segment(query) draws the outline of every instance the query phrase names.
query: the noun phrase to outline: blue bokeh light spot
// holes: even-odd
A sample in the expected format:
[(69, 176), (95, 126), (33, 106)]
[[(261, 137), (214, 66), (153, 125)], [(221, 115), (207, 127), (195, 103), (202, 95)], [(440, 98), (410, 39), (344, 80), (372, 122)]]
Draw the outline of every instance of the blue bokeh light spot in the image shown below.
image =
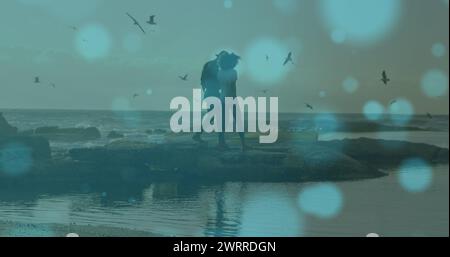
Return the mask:
[(233, 1), (231, 0), (225, 0), (224, 3), (224, 7), (227, 9), (229, 9), (233, 7)]
[(345, 32), (340, 30), (334, 30), (333, 32), (332, 30), (331, 37), (332, 41), (337, 44), (341, 44), (345, 42), (347, 37)]
[(421, 86), (423, 93), (429, 97), (433, 98), (434, 97), (438, 97), (446, 95), (448, 93), (449, 83), (447, 74), (440, 70), (436, 69), (432, 69), (432, 70), (427, 71), (424, 75), (421, 82)]
[(408, 123), (412, 118), (415, 112), (414, 109), (413, 105), (407, 99), (401, 98), (397, 99), (396, 103), (392, 104), (389, 108), (389, 112), (390, 118), (393, 123), (397, 125), (404, 125)]
[(20, 176), (26, 174), (31, 168), (33, 164), (32, 150), (28, 146), (18, 143), (12, 143), (6, 145), (0, 149), (0, 171), (2, 171), (8, 176)]
[(267, 236), (300, 236), (304, 233), (303, 229), (304, 225), (303, 217), (296, 207), (295, 202), (291, 202), (290, 195), (285, 195), (280, 193), (266, 192), (260, 191), (258, 195), (254, 195), (245, 203), (242, 214), (241, 228), (239, 236), (248, 237), (257, 237), (262, 235)]
[(122, 97), (117, 97), (119, 98), (114, 99), (111, 106), (111, 109), (115, 115), (126, 127), (131, 128), (135, 128), (140, 126), (142, 122), (142, 116), (141, 112), (137, 111), (131, 104), (130, 100), (126, 98)]
[(280, 11), (286, 14), (293, 14), (298, 9), (300, 1), (296, 0), (273, 0), (273, 3), (275, 7), (276, 8)]
[(321, 98), (325, 98), (327, 96), (327, 92), (323, 90), (319, 92), (319, 97)]
[(312, 215), (325, 219), (329, 219), (337, 216), (340, 212), (342, 208), (343, 204), (343, 197), (341, 192), (339, 188), (333, 184), (329, 183), (322, 183), (315, 185), (309, 186), (301, 191), (299, 197), (299, 201), (300, 209), (306, 213)]
[(359, 87), (359, 83), (358, 80), (353, 77), (349, 77), (345, 79), (342, 84), (343, 87), (346, 92), (351, 94), (355, 92), (356, 92)]
[(108, 32), (102, 25), (96, 24), (92, 24), (82, 28), (76, 35), (75, 43), (76, 49), (81, 56), (87, 60), (91, 61), (107, 57), (111, 49), (112, 43), (111, 38)]
[(418, 193), (426, 191), (432, 183), (433, 178), (433, 174), (431, 166), (425, 161), (421, 159), (416, 158), (410, 159), (404, 161), (401, 165), (398, 172), (398, 176), (399, 182), (402, 187), (409, 192), (414, 193)]
[(347, 34), (347, 39), (353, 43), (360, 44), (374, 43), (384, 38), (387, 34), (393, 30), (400, 15), (401, 11), (401, 0), (321, 0), (321, 6), (325, 21), (331, 31), (338, 30), (343, 31)]
[(447, 50), (446, 49), (445, 45), (441, 43), (434, 43), (431, 49), (433, 56), (438, 57), (436, 58), (440, 58), (444, 56), (445, 56)]
[(327, 113), (325, 112), (323, 113), (317, 114), (314, 118), (314, 123), (316, 130), (324, 132), (335, 132), (340, 129), (342, 125), (339, 121), (335, 114), (331, 113)]
[(382, 118), (385, 111), (385, 109), (383, 105), (377, 101), (375, 101), (371, 100), (373, 101), (369, 101), (364, 105), (363, 110), (363, 112), (365, 116), (368, 120), (375, 121), (379, 120)]

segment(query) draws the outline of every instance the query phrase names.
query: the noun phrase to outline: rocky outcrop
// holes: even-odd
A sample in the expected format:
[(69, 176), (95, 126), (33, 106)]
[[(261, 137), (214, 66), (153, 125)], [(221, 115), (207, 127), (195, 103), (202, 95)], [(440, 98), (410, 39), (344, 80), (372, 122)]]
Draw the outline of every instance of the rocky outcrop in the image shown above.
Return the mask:
[[(222, 151), (204, 144), (194, 144), (188, 136), (184, 139), (178, 137), (164, 144), (155, 144), (122, 140), (117, 140), (103, 147), (73, 149), (69, 151), (69, 156), (63, 160), (42, 162), (22, 179), (20, 183), (47, 183), (52, 182), (101, 184), (105, 183), (138, 185), (158, 181), (177, 181), (184, 180), (214, 182), (236, 181), (251, 182), (293, 182), (350, 180), (374, 178), (386, 175), (379, 169), (393, 166), (408, 158), (420, 158), (431, 163), (448, 164), (448, 150), (435, 146), (397, 141), (388, 141), (364, 138), (351, 140), (340, 140), (325, 142), (315, 142), (307, 141), (296, 144), (285, 144), (261, 145), (243, 153), (238, 148)], [(44, 160), (50, 158), (50, 148), (42, 137), (39, 142), (29, 143), (33, 149), (42, 149), (41, 153), (35, 151), (33, 158)], [(24, 137), (28, 140), (39, 140), (32, 137)], [(18, 140), (10, 139), (12, 143)]]
[(24, 147), (30, 150), (31, 156), (35, 161), (47, 161), (51, 159), (51, 151), (49, 143), (47, 140), (41, 137), (14, 136), (6, 138), (0, 138), (0, 159), (2, 153), (5, 154), (8, 150), (12, 150), (16, 147)]
[(293, 182), (327, 180), (349, 180), (371, 178), (383, 176), (379, 169), (389, 167), (393, 167), (408, 158), (420, 158), (431, 163), (448, 163), (448, 149), (441, 148), (436, 146), (397, 141), (390, 141), (362, 138), (360, 139), (323, 142), (306, 142), (299, 144), (265, 146), (242, 153), (239, 149), (232, 149), (228, 151), (220, 151), (206, 145), (199, 145), (185, 142), (175, 141), (162, 145), (121, 141), (117, 141), (104, 147), (85, 149), (72, 149), (69, 154), (73, 160), (89, 165), (95, 165), (112, 169), (121, 169), (128, 168), (138, 170), (146, 170), (145, 174), (154, 179), (162, 178), (169, 179), (187, 179), (217, 181), (250, 181)]
[(293, 151), (281, 148), (265, 149), (255, 149), (242, 153), (239, 149), (222, 152), (209, 147), (193, 144), (173, 144), (161, 145), (120, 141), (104, 147), (87, 149), (71, 149), (70, 154), (71, 158), (79, 162), (123, 169), (124, 167), (147, 170), (147, 174), (154, 178), (178, 178), (214, 181), (265, 181), (276, 182), (281, 181), (285, 182), (323, 180), (336, 180), (370, 178), (383, 176), (384, 174), (351, 158), (329, 148), (318, 148), (312, 153), (300, 149)]
[(120, 133), (115, 131), (111, 131), (107, 136), (108, 139), (117, 139), (124, 138), (124, 135)]
[(17, 128), (10, 125), (3, 116), (3, 115), (0, 111), (0, 138), (2, 137), (6, 137), (16, 135), (18, 131), (18, 129)]
[(51, 159), (51, 152), (49, 142), (45, 139), (41, 137), (15, 136), (0, 138), (0, 182), (4, 182), (8, 178), (16, 178), (33, 172), (36, 167), (43, 163), (48, 163)]
[(170, 133), (166, 130), (164, 129), (149, 129), (151, 130), (146, 130), (145, 132), (150, 135), (162, 135)]
[(396, 165), (408, 158), (418, 158), (436, 164), (448, 164), (449, 158), (449, 150), (435, 146), (421, 143), (413, 143), (402, 141), (373, 139), (365, 138), (351, 139), (318, 142), (317, 145), (328, 148), (336, 149), (342, 153), (355, 159), (373, 164), (373, 165), (382, 166)]
[(383, 124), (375, 122), (370, 122), (366, 121), (362, 122), (356, 122), (344, 122), (340, 125), (338, 124), (337, 128), (332, 129), (331, 132), (347, 132), (360, 133), (369, 132), (392, 131), (433, 131), (429, 128), (423, 128), (416, 126), (399, 126)]
[[(308, 130), (316, 130), (322, 133), (331, 132), (358, 133), (381, 132), (411, 131), (442, 131), (439, 129), (431, 126), (426, 122), (416, 124), (406, 125), (385, 124), (378, 122), (373, 122), (364, 120), (356, 121), (352, 119), (349, 120), (343, 119), (332, 121), (328, 120), (326, 115), (322, 121), (319, 116), (317, 120), (308, 124), (308, 121), (304, 121), (302, 127), (305, 125)], [(280, 130), (287, 130), (291, 128), (299, 125), (298, 122), (287, 121), (279, 120)]]
[(41, 136), (46, 138), (50, 140), (59, 141), (82, 141), (95, 140), (101, 138), (101, 134), (99, 130), (95, 127), (81, 128), (61, 128), (55, 126), (51, 127), (42, 127), (35, 129), (32, 133), (28, 132), (30, 134)]
[(47, 140), (41, 137), (19, 135), (16, 128), (8, 124), (8, 123), (0, 113), (0, 179), (5, 176), (13, 176), (17, 174), (22, 174), (32, 170), (37, 164), (51, 160), (51, 151), (49, 143)]

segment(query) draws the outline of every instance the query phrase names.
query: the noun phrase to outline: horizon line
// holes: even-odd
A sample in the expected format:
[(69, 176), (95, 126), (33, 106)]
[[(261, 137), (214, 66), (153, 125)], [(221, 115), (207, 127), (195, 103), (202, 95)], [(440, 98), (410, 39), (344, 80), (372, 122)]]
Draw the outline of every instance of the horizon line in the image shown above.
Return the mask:
[[(146, 109), (124, 110), (126, 109), (120, 110), (116, 110), (96, 108), (92, 109), (84, 109), (66, 108), (68, 109), (60, 108), (6, 108), (0, 107), (0, 112), (5, 111), (94, 111), (115, 112), (113, 111), (122, 112), (174, 112), (171, 110), (152, 110)], [(313, 112), (299, 112), (288, 111), (284, 112), (278, 112), (281, 114), (305, 114), (309, 115), (329, 113), (347, 115), (364, 115), (364, 113), (339, 112), (327, 112), (323, 111)], [(433, 116), (449, 116), (449, 113), (437, 113)], [(412, 116), (420, 116), (427, 115), (427, 113), (419, 114), (421, 113), (416, 113)], [(384, 116), (390, 113), (383, 113)], [(406, 115), (404, 114), (393, 114), (396, 115)], [(247, 113), (249, 112), (244, 112)]]

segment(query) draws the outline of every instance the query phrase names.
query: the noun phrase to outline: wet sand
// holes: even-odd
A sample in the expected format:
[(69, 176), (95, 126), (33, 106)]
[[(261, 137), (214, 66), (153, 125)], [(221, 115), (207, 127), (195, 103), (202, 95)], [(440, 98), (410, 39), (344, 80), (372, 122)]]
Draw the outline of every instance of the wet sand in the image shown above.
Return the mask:
[(73, 224), (68, 225), (60, 224), (32, 224), (0, 221), (0, 237), (67, 237), (68, 234), (75, 234), (81, 237), (155, 237), (160, 235), (149, 232), (135, 230), (131, 229), (102, 226), (81, 225)]

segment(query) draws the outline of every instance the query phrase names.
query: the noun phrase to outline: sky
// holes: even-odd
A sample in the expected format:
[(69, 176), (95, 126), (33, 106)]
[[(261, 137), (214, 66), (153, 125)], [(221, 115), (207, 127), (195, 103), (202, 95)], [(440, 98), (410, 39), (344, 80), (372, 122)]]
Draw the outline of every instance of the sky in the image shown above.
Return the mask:
[[(279, 96), (279, 110), (283, 112), (309, 112), (304, 103), (314, 105), (314, 112), (367, 113), (448, 114), (448, 69), (449, 17), (448, 0), (177, 0), (1, 0), (0, 5), (0, 108), (53, 109), (82, 109), (169, 110), (170, 101), (177, 96), (192, 98), (192, 89), (199, 87), (202, 66), (221, 50), (231, 50), (243, 58), (239, 66), (238, 94), (244, 96)], [(138, 20), (146, 32), (142, 33), (126, 14), (128, 12)], [(294, 61), (283, 67), (283, 60), (291, 51)], [(383, 69), (391, 81), (386, 86), (381, 81)], [(150, 15), (156, 15), (157, 26), (146, 23)], [(189, 73), (188, 81), (183, 81), (178, 77)], [(32, 83), (37, 75), (42, 83)]]

